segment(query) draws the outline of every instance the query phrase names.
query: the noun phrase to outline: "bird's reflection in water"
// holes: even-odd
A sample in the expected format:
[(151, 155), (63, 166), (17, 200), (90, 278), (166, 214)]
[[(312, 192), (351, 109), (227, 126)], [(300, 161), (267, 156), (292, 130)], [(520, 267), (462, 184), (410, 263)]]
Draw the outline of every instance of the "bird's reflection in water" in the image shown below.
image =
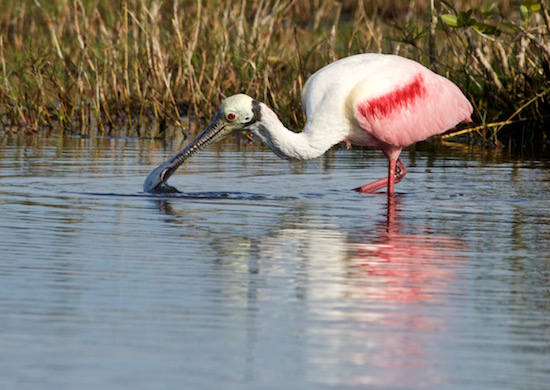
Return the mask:
[(403, 232), (406, 228), (399, 213), (401, 208), (401, 198), (397, 196), (388, 196), (385, 226), (379, 226), (379, 235), (371, 242), (366, 242), (358, 246), (354, 254), (354, 262), (357, 266), (356, 272), (362, 275), (372, 277), (376, 282), (365, 292), (380, 299), (398, 302), (414, 302), (430, 300), (437, 300), (437, 287), (444, 287), (453, 277), (454, 268), (459, 265), (459, 261), (465, 245), (463, 241), (453, 237), (441, 236), (419, 232), (408, 234)]
[[(449, 301), (449, 296), (456, 292), (455, 278), (464, 260), (465, 242), (458, 238), (436, 235), (423, 231), (404, 232), (410, 229), (400, 215), (402, 197), (398, 196), (389, 196), (385, 223), (377, 226), (379, 233), (371, 241), (358, 244), (354, 251), (350, 262), (353, 266), (352, 288), (360, 301), (370, 308), (375, 307), (376, 317), (374, 328), (385, 328), (374, 337), (365, 332), (357, 336), (366, 338), (364, 354), (357, 362), (380, 368), (374, 383), (383, 386), (399, 384), (408, 387), (415, 387), (422, 384), (431, 386), (447, 382), (445, 370), (438, 369), (438, 356), (442, 351), (433, 347), (442, 341), (438, 339), (438, 334), (452, 333), (454, 314), (453, 303)], [(372, 314), (364, 316), (359, 311), (353, 320), (370, 323)], [(439, 315), (432, 310), (434, 306), (440, 308)], [(359, 383), (363, 378), (358, 377)]]
[[(408, 218), (406, 196), (396, 195), (389, 198), (377, 215), (385, 215), (374, 225), (368, 218), (330, 222), (307, 202), (294, 202), (275, 208), (252, 202), (250, 215), (258, 214), (257, 218), (249, 216), (246, 220), (251, 226), (238, 225), (227, 214), (242, 215), (238, 199), (221, 206), (217, 211), (196, 220), (185, 213), (178, 200), (166, 199), (158, 203), (159, 211), (176, 217), (165, 220), (178, 226), (204, 232), (205, 243), (215, 255), (209, 261), (222, 277), (217, 282), (226, 299), (252, 310), (246, 317), (249, 325), (241, 336), (247, 346), (249, 356), (262, 356), (262, 351), (274, 348), (257, 335), (265, 333), (282, 340), (294, 337), (285, 333), (284, 329), (299, 327), (296, 334), (300, 335), (289, 348), (305, 365), (303, 374), (315, 382), (322, 366), (325, 382), (338, 383), (412, 387), (421, 383), (435, 385), (446, 381), (445, 373), (438, 369), (437, 335), (452, 326), (453, 304), (449, 297), (457, 271), (463, 261), (464, 242), (456, 238), (432, 234), (429, 227), (418, 227)], [(434, 315), (433, 305), (439, 307), (452, 316)], [(288, 326), (280, 326), (287, 318)], [(269, 318), (279, 318), (274, 323)]]

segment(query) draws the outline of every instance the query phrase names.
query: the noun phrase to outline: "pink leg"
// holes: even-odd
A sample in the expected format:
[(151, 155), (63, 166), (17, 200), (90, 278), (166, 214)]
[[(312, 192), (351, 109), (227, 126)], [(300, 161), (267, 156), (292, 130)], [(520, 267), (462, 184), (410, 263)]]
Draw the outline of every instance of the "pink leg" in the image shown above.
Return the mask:
[(389, 165), (388, 174), (388, 182), (387, 193), (389, 194), (393, 194), (394, 192), (395, 179), (396, 167), (396, 161), (391, 159), (387, 161), (389, 161), (388, 167)]
[(355, 189), (354, 191), (365, 193), (372, 193), (382, 188), (387, 187), (388, 194), (393, 194), (394, 190), (394, 185), (400, 182), (405, 176), (407, 172), (407, 169), (403, 162), (399, 158), (396, 160), (389, 159), (388, 177), (380, 179)]

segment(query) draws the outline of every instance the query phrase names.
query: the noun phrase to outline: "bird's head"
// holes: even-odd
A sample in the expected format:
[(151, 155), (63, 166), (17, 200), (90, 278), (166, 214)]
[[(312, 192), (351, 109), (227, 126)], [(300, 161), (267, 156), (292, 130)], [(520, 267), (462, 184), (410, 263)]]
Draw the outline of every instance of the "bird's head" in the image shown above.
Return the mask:
[(207, 145), (221, 140), (225, 138), (229, 135), (238, 131), (246, 131), (247, 127), (255, 123), (260, 120), (260, 104), (250, 96), (243, 94), (236, 94), (225, 99), (222, 103), (217, 113), (210, 123), (189, 145), (202, 149)]
[(216, 115), (209, 125), (197, 139), (207, 135), (211, 137), (208, 143), (219, 141), (232, 133), (239, 131), (246, 130), (248, 126), (256, 122), (260, 119), (260, 107), (259, 103), (249, 96), (244, 94), (236, 94), (225, 99), (219, 109)]
[(221, 140), (233, 133), (237, 131), (247, 130), (248, 127), (260, 120), (260, 104), (252, 98), (244, 94), (238, 94), (229, 97), (224, 100), (217, 113), (208, 126), (191, 142), (181, 151), (169, 160), (159, 166), (152, 172), (148, 176), (144, 184), (144, 191), (149, 192), (164, 192), (174, 190), (173, 187), (167, 186), (166, 182), (179, 166), (198, 151), (202, 149), (207, 145)]

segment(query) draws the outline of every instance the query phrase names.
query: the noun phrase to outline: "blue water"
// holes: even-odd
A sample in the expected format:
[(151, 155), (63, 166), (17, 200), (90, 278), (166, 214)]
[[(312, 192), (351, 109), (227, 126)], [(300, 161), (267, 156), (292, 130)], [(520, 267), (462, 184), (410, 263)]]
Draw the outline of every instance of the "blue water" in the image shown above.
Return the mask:
[(146, 175), (180, 146), (177, 141), (167, 143), (133, 138), (62, 138), (58, 135), (19, 137), (2, 134), (0, 142), (0, 388), (5, 389), (222, 389), (474, 389), (546, 389), (550, 380), (550, 175), (548, 160), (514, 158), (501, 151), (485, 151), (454, 144), (420, 146), (401, 154), (410, 171), (390, 200), (385, 194), (361, 195), (349, 190), (385, 175), (387, 163), (379, 151), (335, 149), (322, 158), (293, 166), (260, 147), (231, 142), (206, 149), (183, 166), (169, 181), (183, 193), (170, 196), (156, 196), (140, 193)]

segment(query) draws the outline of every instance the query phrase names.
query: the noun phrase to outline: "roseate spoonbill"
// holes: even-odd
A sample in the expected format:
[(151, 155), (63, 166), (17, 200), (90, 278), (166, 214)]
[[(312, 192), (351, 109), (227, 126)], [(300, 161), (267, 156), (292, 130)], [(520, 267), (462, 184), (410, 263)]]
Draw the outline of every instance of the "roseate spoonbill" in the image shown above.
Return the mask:
[(302, 132), (298, 133), (288, 130), (268, 106), (244, 94), (238, 94), (225, 99), (213, 120), (200, 135), (177, 154), (151, 172), (143, 186), (145, 192), (161, 192), (178, 191), (166, 184), (167, 180), (182, 163), (207, 145), (222, 139), (231, 133), (242, 130), (249, 131), (260, 139), (279, 157), (290, 160), (304, 160), (319, 157), (334, 145), (342, 142), (348, 145), (373, 146), (381, 149), (389, 161), (388, 176), (355, 189), (360, 192), (371, 193), (387, 186), (388, 195), (393, 193), (395, 184), (402, 180), (408, 170), (398, 156), (403, 148), (434, 135), (440, 134), (462, 122), (470, 121), (472, 106), (455, 84), (414, 61), (395, 55), (373, 54), (360, 54), (338, 60), (320, 69), (307, 80), (302, 93), (302, 106), (306, 114), (307, 122)]

